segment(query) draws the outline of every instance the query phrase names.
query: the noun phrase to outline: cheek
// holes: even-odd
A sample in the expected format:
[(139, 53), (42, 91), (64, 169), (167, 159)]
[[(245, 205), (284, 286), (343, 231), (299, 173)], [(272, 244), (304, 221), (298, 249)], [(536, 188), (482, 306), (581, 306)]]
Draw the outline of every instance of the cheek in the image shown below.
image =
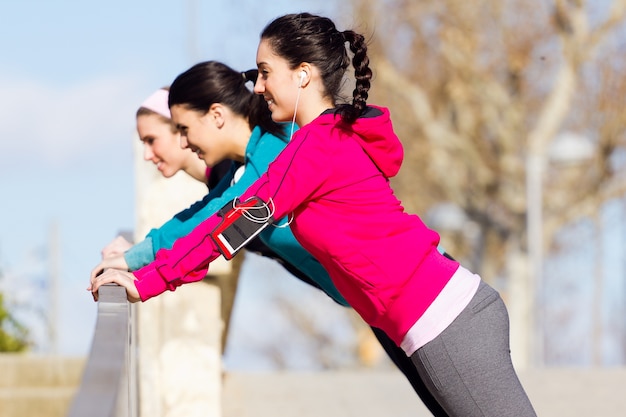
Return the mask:
[(271, 81), (266, 81), (264, 87), (265, 92), (270, 93), (271, 93), (271, 95), (278, 93), (278, 89), (276, 89), (274, 83)]
[(159, 142), (158, 147), (155, 147), (154, 152), (161, 156), (159, 157), (171, 159), (177, 157), (178, 153), (179, 153), (180, 147), (178, 138), (174, 139), (173, 137), (168, 137)]
[(200, 145), (200, 143), (198, 143), (196, 136), (192, 134), (190, 136), (189, 132), (186, 137), (186, 140), (187, 144), (197, 147), (201, 146)]
[(171, 145), (170, 141), (164, 140), (160, 140), (153, 148), (155, 152), (157, 152), (163, 156), (165, 156), (169, 153), (171, 149)]
[(149, 152), (158, 157), (161, 157), (163, 152), (161, 148), (162, 148), (158, 142), (153, 143), (153, 144), (146, 147), (149, 151)]
[(189, 135), (187, 139), (191, 144), (205, 151), (214, 148), (216, 143), (219, 139), (218, 134), (213, 130), (209, 128), (205, 127), (206, 128), (196, 130)]
[(280, 106), (286, 108), (292, 108), (295, 104), (296, 94), (300, 91), (295, 87), (285, 84), (275, 87), (273, 98), (274, 97), (277, 97), (280, 102)]
[(222, 146), (220, 142), (214, 138), (208, 138), (204, 140), (199, 148), (212, 159), (220, 158), (222, 153)]
[(185, 136), (186, 136), (186, 142), (195, 146), (199, 145), (198, 144), (198, 132), (194, 129), (188, 129)]

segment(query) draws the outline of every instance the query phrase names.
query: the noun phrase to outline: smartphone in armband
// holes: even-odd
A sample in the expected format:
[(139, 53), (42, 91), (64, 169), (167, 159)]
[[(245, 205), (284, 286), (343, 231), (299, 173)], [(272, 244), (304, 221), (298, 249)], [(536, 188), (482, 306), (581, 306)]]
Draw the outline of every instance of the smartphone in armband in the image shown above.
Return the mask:
[(222, 220), (218, 226), (210, 233), (211, 238), (216, 244), (221, 254), (228, 260), (232, 259), (238, 252), (243, 247), (263, 230), (273, 222), (272, 214), (268, 206), (264, 201), (254, 196), (241, 203), (238, 198), (227, 203), (218, 213)]

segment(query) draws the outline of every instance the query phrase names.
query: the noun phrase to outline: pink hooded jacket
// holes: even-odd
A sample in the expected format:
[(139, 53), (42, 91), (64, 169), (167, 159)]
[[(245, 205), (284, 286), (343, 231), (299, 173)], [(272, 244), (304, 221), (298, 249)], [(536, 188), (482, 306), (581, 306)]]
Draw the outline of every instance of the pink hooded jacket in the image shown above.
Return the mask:
[[(399, 346), (407, 332), (439, 294), (459, 265), (445, 257), (437, 250), (439, 235), (425, 226), (418, 216), (406, 213), (390, 186), (388, 178), (398, 174), (403, 157), (402, 145), (395, 135), (387, 108), (371, 106), (353, 125), (346, 125), (330, 110), (296, 132), (292, 140), (269, 167), (267, 172), (246, 191), (241, 199), (257, 196), (274, 206), (274, 219), (293, 214), (291, 229), (298, 240), (326, 269), (339, 291), (368, 324), (383, 329)], [(187, 282), (202, 280), (205, 275), (210, 261), (220, 255), (209, 235), (221, 220), (213, 215), (187, 236), (178, 240), (171, 250), (162, 250), (157, 253), (155, 262), (135, 272), (137, 289), (143, 301)]]

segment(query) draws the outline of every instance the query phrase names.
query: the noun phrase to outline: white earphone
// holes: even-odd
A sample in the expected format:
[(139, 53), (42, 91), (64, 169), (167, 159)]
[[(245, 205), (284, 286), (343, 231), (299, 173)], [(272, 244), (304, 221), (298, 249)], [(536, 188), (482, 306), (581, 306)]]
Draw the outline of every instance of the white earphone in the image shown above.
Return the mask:
[(307, 75), (306, 71), (302, 70), (300, 73), (300, 77), (299, 86), (297, 87), (301, 88), (304, 80), (305, 79)]
[(296, 98), (294, 108), (293, 118), (291, 126), (291, 132), (289, 137), (290, 141), (293, 135), (296, 117), (297, 112), (298, 108), (298, 104), (301, 92), (301, 89), (304, 81), (307, 76), (307, 72), (305, 70), (301, 70), (300, 75), (298, 89)]

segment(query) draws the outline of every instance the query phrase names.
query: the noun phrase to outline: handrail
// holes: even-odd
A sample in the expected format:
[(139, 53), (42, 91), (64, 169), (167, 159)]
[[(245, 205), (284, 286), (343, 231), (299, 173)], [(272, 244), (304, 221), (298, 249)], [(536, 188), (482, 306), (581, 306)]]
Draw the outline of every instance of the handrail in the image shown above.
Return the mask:
[(83, 374), (81, 383), (69, 410), (68, 417), (136, 417), (136, 407), (135, 380), (133, 348), (134, 344), (133, 325), (133, 309), (131, 304), (127, 301), (125, 289), (115, 284), (108, 284), (99, 288), (98, 312), (95, 331), (87, 363)]

